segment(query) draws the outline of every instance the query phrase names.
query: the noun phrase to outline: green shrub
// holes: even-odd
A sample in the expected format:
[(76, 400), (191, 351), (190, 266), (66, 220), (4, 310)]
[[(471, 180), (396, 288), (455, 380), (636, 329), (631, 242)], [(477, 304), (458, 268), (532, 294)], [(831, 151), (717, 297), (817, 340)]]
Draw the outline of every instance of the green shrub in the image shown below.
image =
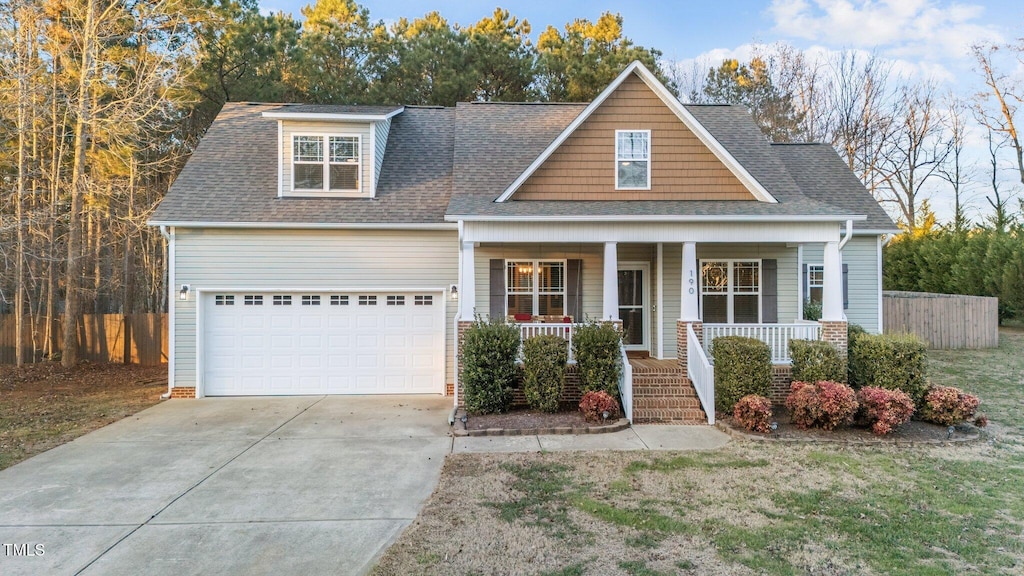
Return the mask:
[(902, 391), (911, 396), (916, 406), (920, 406), (927, 389), (925, 344), (914, 335), (876, 335), (864, 334), (855, 338), (850, 346), (849, 354), (850, 370), (850, 383), (856, 388), (871, 386)]
[(529, 338), (523, 343), (524, 393), (527, 403), (531, 408), (548, 412), (558, 411), (560, 396), (564, 387), (566, 378), (566, 365), (568, 357), (567, 344), (563, 338), (552, 335), (542, 335)]
[(618, 329), (611, 323), (589, 322), (574, 328), (573, 337), (573, 348), (582, 392), (603, 391), (614, 397), (618, 397), (618, 384), (622, 368), (620, 357), (621, 335)]
[(772, 380), (771, 352), (768, 345), (758, 339), (734, 336), (714, 338), (712, 344), (715, 372), (715, 407), (718, 412), (731, 413), (735, 405), (743, 396), (753, 394), (763, 396), (769, 396)]
[(792, 379), (805, 382), (832, 381), (842, 382), (846, 380), (846, 368), (845, 363), (840, 357), (835, 347), (828, 342), (820, 340), (797, 340), (789, 340), (789, 353), (792, 360)]
[(515, 382), (516, 372), (515, 362), (520, 344), (520, 331), (513, 325), (500, 321), (485, 322), (478, 320), (464, 332), (461, 348), (461, 379), (466, 409), (471, 413), (478, 414), (507, 411), (512, 402), (512, 390)]
[(822, 315), (822, 303), (816, 301), (806, 300), (803, 306), (803, 317), (805, 320), (816, 321), (820, 320)]

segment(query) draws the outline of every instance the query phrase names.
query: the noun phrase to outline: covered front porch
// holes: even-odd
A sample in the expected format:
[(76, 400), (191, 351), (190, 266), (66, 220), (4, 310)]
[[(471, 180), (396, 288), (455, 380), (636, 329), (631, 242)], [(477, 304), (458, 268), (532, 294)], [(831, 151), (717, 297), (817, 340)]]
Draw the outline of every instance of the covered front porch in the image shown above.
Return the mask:
[[(713, 421), (713, 341), (718, 336), (737, 335), (760, 339), (770, 346), (774, 364), (789, 364), (788, 342), (793, 339), (818, 339), (839, 332), (822, 328), (842, 322), (845, 348), (840, 227), (837, 223), (765, 224), (683, 224), (649, 223), (644, 225), (503, 223), (465, 223), (461, 244), (459, 310), (461, 322), (480, 317), (501, 318), (519, 324), (524, 338), (543, 333), (563, 336), (570, 348), (575, 325), (589, 320), (620, 323), (623, 334), (623, 357), (648, 358), (679, 367), (673, 374), (659, 372), (659, 378), (677, 377), (695, 388), (709, 421)], [(817, 287), (822, 306), (821, 322), (803, 319), (803, 305), (807, 288), (802, 254), (805, 246), (823, 255)], [(593, 238), (600, 233), (615, 240)]]

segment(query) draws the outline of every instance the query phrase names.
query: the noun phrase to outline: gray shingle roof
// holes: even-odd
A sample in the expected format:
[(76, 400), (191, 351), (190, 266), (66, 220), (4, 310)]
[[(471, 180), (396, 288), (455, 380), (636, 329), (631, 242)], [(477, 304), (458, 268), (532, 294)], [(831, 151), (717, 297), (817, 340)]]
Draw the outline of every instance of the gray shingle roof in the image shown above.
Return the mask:
[(806, 196), (838, 207), (847, 213), (865, 215), (868, 220), (856, 224), (855, 228), (884, 231), (896, 231), (897, 227), (882, 207), (877, 203), (859, 180), (846, 165), (830, 145), (817, 144), (773, 144), (772, 149), (785, 165), (793, 178)]
[[(580, 104), (461, 103), (454, 108), (408, 107), (393, 119), (375, 199), (277, 198), (277, 120), (262, 118), (262, 112), (283, 109), (281, 104), (226, 104), (151, 219), (155, 222), (201, 222), (311, 224), (352, 223), (443, 223), (445, 216), (509, 217), (526, 216), (760, 216), (868, 216), (868, 222), (856, 224), (859, 228), (890, 229), (895, 227), (875, 201), (827, 145), (769, 145), (746, 112), (739, 107), (686, 105), (691, 114), (780, 202), (774, 204), (752, 201), (525, 201), (493, 202), (586, 107)], [(386, 113), (397, 108), (303, 105), (286, 107), (288, 111), (326, 112), (344, 110), (368, 114)]]
[(226, 104), (152, 217), (152, 222), (296, 223), (441, 223), (443, 219), (451, 188), (453, 129), (454, 109), (410, 107), (393, 119), (375, 199), (277, 197), (277, 121), (261, 117), (264, 111), (276, 109), (280, 105)]

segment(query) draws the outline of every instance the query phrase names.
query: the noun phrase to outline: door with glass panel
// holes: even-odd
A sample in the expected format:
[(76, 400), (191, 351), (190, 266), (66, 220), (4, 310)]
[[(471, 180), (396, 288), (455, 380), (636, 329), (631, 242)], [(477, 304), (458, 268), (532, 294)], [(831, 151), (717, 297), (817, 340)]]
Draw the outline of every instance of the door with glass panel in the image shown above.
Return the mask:
[(623, 343), (627, 349), (638, 350), (649, 350), (649, 323), (647, 305), (649, 300), (648, 287), (649, 265), (642, 263), (622, 263), (618, 270), (618, 312), (623, 324)]

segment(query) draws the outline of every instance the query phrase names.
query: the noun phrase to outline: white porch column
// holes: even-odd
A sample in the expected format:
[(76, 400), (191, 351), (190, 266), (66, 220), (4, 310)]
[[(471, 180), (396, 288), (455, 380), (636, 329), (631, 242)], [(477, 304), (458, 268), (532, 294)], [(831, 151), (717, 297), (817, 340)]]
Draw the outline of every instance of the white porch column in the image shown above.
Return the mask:
[(605, 242), (604, 247), (603, 303), (602, 320), (619, 320), (618, 313), (619, 302), (618, 301), (618, 286), (617, 277), (618, 273), (617, 254), (617, 242)]
[(460, 275), (459, 296), (459, 307), (460, 319), (463, 321), (473, 321), (475, 312), (475, 269), (474, 246), (473, 242), (465, 241), (461, 243), (462, 257), (461, 261), (462, 269)]
[(680, 320), (690, 322), (700, 320), (698, 303), (699, 277), (697, 269), (696, 242), (683, 242), (681, 286), (681, 309)]
[(842, 269), (840, 257), (839, 245), (837, 241), (825, 242), (823, 268), (824, 278), (822, 306), (822, 321), (844, 321), (843, 314), (842, 281)]

